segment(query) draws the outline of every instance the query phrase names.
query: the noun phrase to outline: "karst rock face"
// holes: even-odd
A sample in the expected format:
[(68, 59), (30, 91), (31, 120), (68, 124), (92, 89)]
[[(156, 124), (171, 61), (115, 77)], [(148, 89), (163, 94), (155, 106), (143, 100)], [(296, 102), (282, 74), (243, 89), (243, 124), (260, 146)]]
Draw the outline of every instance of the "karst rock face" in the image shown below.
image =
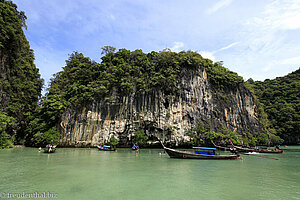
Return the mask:
[(205, 69), (198, 69), (193, 71), (186, 71), (179, 81), (179, 85), (180, 91), (178, 95), (172, 95), (166, 94), (161, 90), (153, 90), (149, 92), (145, 92), (133, 93), (127, 96), (121, 96), (112, 91), (112, 94), (109, 100), (94, 102), (88, 105), (84, 105), (79, 109), (69, 109), (65, 111), (58, 126), (61, 133), (60, 146), (88, 147), (106, 143), (112, 135), (119, 139), (119, 146), (128, 146), (132, 144), (132, 138), (138, 129), (143, 128), (149, 139), (148, 144), (149, 146), (157, 144), (157, 138), (172, 145), (185, 145), (192, 139), (187, 135), (187, 131), (192, 130), (196, 123), (200, 121), (209, 126), (211, 130), (219, 130), (224, 127), (239, 133), (250, 133), (261, 132), (263, 128), (259, 121), (257, 108), (252, 94), (242, 84), (235, 88), (229, 88), (225, 89), (226, 97), (220, 97), (209, 82)]

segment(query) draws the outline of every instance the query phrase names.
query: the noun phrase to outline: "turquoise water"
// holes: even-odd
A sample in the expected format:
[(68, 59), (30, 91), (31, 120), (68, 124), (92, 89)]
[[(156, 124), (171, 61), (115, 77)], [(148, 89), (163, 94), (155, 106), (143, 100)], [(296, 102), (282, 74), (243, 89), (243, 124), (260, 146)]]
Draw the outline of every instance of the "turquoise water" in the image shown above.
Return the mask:
[(0, 150), (0, 197), (5, 197), (9, 194), (32, 194), (36, 192), (40, 194), (46, 193), (58, 197), (55, 199), (122, 199), (126, 200), (143, 199), (166, 200), (170, 199), (187, 200), (199, 199), (210, 200), (230, 200), (252, 199), (259, 200), (277, 200), (300, 199), (300, 146), (293, 146), (280, 155), (269, 154), (265, 155), (279, 158), (279, 160), (269, 159), (245, 155), (242, 160), (192, 160), (172, 159), (165, 155), (160, 155), (162, 149), (142, 149), (138, 155), (130, 149), (119, 149), (115, 152), (101, 152), (96, 149), (69, 149), (59, 148), (55, 154), (39, 153), (35, 148), (19, 148), (4, 150)]

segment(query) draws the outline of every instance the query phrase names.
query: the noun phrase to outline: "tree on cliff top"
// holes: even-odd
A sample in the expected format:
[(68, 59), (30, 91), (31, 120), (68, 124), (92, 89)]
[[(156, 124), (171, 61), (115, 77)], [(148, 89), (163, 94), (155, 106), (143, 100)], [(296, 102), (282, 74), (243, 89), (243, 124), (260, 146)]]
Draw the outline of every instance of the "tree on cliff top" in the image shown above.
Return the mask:
[(110, 53), (114, 53), (116, 49), (115, 47), (109, 46), (105, 46), (101, 48), (102, 50), (101, 55), (106, 55)]
[(213, 64), (210, 60), (202, 58), (200, 54), (190, 51), (177, 53), (168, 51), (164, 51), (159, 53), (153, 51), (147, 54), (144, 53), (140, 50), (130, 51), (125, 49), (121, 49), (113, 54), (114, 50), (107, 46), (102, 50), (105, 52), (101, 63), (97, 63), (86, 57), (81, 53), (76, 52), (72, 53), (67, 61), (63, 71), (57, 73), (51, 81), (51, 85), (49, 89), (49, 97), (53, 94), (58, 95), (72, 106), (82, 105), (84, 103), (102, 100), (110, 96), (112, 91), (116, 91), (121, 97), (135, 93), (147, 92), (155, 90), (161, 90), (166, 94), (179, 95), (180, 77), (184, 76), (189, 70), (206, 69), (212, 84), (219, 85), (216, 87), (235, 86), (243, 82), (242, 78), (235, 73), (231, 72), (218, 64)]

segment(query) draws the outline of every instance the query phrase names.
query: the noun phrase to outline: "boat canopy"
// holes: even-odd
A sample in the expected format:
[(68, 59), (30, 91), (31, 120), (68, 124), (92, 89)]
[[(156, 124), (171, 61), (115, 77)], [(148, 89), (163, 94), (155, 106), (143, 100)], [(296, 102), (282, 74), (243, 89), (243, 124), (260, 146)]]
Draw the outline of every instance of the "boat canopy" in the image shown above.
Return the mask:
[(193, 147), (191, 148), (196, 149), (209, 150), (216, 150), (216, 148), (204, 147)]
[(104, 145), (103, 146), (103, 147), (108, 148), (110, 148), (110, 146)]

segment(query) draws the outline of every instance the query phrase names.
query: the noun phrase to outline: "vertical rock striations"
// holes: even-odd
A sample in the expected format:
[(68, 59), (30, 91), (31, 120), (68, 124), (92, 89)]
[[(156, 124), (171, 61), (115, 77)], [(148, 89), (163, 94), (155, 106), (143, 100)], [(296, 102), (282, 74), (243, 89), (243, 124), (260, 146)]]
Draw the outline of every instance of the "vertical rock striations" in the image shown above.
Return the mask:
[(179, 95), (167, 95), (161, 90), (153, 90), (149, 92), (132, 93), (126, 96), (119, 95), (114, 91), (109, 101), (97, 101), (77, 109), (68, 109), (63, 113), (59, 127), (61, 134), (60, 145), (65, 146), (76, 146), (80, 147), (89, 146), (93, 146), (107, 142), (112, 135), (116, 136), (119, 140), (119, 144), (124, 146), (131, 145), (131, 140), (135, 133), (139, 128), (143, 128), (150, 140), (154, 141), (158, 138), (174, 145), (185, 145), (191, 138), (185, 133), (192, 129), (198, 121), (202, 121), (213, 130), (220, 130), (223, 126), (239, 133), (249, 132), (250, 133), (259, 132), (263, 129), (258, 119), (258, 113), (252, 94), (241, 84), (235, 88), (226, 88), (223, 95), (218, 94), (216, 88), (208, 81), (206, 69), (200, 69), (194, 70), (185, 70), (179, 80)]

